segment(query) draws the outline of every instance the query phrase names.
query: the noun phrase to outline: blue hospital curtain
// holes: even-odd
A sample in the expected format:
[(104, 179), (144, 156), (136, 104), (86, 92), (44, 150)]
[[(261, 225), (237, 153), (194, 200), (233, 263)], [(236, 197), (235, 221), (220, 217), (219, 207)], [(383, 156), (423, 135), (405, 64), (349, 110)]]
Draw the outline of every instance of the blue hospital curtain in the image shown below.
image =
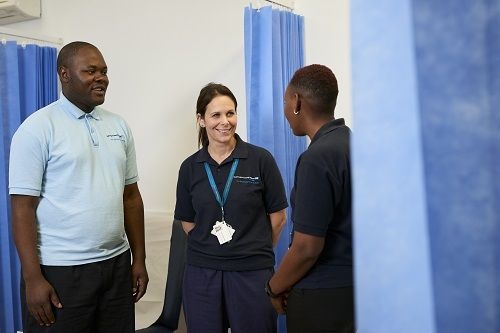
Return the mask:
[(354, 229), (357, 324), (359, 332), (452, 333), (500, 333), (500, 2), (496, 0), (383, 0), (375, 2), (351, 0), (351, 34), (353, 81), (353, 111), (355, 127), (353, 138)]
[[(304, 18), (289, 11), (278, 10), (269, 6), (258, 9), (245, 8), (244, 18), (245, 26), (245, 71), (248, 142), (263, 147), (270, 151), (275, 158), (284, 180), (286, 192), (289, 196), (292, 187), (296, 162), (299, 156), (306, 149), (306, 138), (294, 136), (284, 115), (283, 108), (284, 92), (288, 83), (295, 71), (304, 66)], [(287, 250), (290, 242), (291, 223), (290, 219), (291, 213), (287, 211), (288, 219), (275, 250), (278, 265)], [(279, 317), (278, 327), (280, 332), (286, 332), (284, 318)]]
[(0, 139), (0, 281), (0, 332), (15, 332), (22, 329), (21, 325), (20, 302), (19, 296), (20, 266), (11, 233), (10, 214), (10, 206), (8, 192), (8, 164), (11, 138), (18, 127), (25, 118), (38, 109), (56, 100), (57, 94), (56, 48), (39, 46), (30, 44), (21, 46), (14, 41), (8, 41), (0, 44), (0, 128), (1, 132)]

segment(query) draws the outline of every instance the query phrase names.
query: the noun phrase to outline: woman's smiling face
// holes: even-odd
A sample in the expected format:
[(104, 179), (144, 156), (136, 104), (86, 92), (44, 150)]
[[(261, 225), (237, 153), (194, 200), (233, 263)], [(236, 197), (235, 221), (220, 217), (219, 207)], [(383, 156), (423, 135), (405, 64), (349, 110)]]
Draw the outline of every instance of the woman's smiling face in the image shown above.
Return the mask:
[(207, 105), (204, 117), (200, 116), (198, 120), (200, 125), (201, 126), (206, 128), (209, 143), (218, 144), (229, 144), (234, 136), (237, 124), (237, 116), (234, 102), (230, 97), (223, 95), (218, 95), (211, 100), (211, 102)]

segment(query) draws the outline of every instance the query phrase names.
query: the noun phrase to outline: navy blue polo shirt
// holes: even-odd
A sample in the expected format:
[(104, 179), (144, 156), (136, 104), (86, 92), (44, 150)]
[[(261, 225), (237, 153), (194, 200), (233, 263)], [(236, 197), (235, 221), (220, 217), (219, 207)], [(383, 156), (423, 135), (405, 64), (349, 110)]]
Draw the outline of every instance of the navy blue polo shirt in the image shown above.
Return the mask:
[[(278, 212), (288, 206), (284, 186), (280, 172), (272, 155), (266, 149), (244, 142), (236, 134), (237, 144), (231, 155), (219, 165), (209, 155), (206, 146), (189, 157), (181, 164), (177, 186), (177, 198), (174, 217), (179, 220), (196, 223), (194, 229), (188, 233), (187, 263), (191, 265), (219, 270), (241, 271), (263, 269), (273, 267), (275, 262), (272, 244), (272, 234), (270, 220), (268, 214)], [(208, 162), (221, 196), (235, 157), (239, 161), (224, 209), (226, 223), (230, 224), (235, 230), (231, 242), (219, 244), (217, 237), (211, 234), (214, 223), (221, 220), (221, 210), (210, 185), (203, 163)]]
[(350, 131), (342, 118), (329, 122), (320, 128), (312, 140), (307, 150), (299, 157), (296, 168), (294, 187), (291, 194), (292, 216), (294, 230), (302, 233), (325, 238), (325, 245), (316, 263), (306, 276), (296, 284), (295, 288), (313, 289), (352, 286), (352, 241), (351, 196), (350, 151), (349, 145)]

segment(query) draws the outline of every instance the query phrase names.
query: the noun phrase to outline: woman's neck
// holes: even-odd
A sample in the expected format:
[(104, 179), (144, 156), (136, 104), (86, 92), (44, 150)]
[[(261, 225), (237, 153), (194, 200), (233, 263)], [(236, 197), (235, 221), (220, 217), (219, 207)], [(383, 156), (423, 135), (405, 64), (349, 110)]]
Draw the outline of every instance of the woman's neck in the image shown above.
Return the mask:
[(309, 125), (306, 131), (306, 135), (308, 136), (310, 140), (312, 140), (320, 128), (326, 124), (327, 123), (335, 119), (332, 115), (328, 117), (320, 118), (316, 119), (313, 121), (309, 122)]
[(233, 139), (226, 143), (222, 144), (209, 143), (208, 147), (207, 148), (209, 155), (219, 164), (221, 164), (226, 158), (230, 156), (236, 145), (236, 140), (234, 137)]

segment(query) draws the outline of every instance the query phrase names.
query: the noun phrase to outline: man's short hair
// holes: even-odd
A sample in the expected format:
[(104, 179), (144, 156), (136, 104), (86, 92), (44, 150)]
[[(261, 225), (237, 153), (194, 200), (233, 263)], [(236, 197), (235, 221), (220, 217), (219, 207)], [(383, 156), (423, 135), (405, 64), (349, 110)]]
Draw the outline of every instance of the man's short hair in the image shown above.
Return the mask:
[(68, 67), (71, 62), (73, 57), (74, 57), (81, 48), (87, 47), (91, 47), (97, 49), (94, 45), (87, 42), (79, 41), (75, 41), (65, 45), (60, 51), (57, 58), (57, 68), (59, 71), (60, 67)]
[(295, 90), (305, 98), (314, 103), (322, 110), (333, 113), (336, 103), (339, 90), (338, 89), (337, 79), (331, 69), (323, 65), (316, 64), (312, 64), (299, 69), (295, 73), (290, 81), (289, 86)]

